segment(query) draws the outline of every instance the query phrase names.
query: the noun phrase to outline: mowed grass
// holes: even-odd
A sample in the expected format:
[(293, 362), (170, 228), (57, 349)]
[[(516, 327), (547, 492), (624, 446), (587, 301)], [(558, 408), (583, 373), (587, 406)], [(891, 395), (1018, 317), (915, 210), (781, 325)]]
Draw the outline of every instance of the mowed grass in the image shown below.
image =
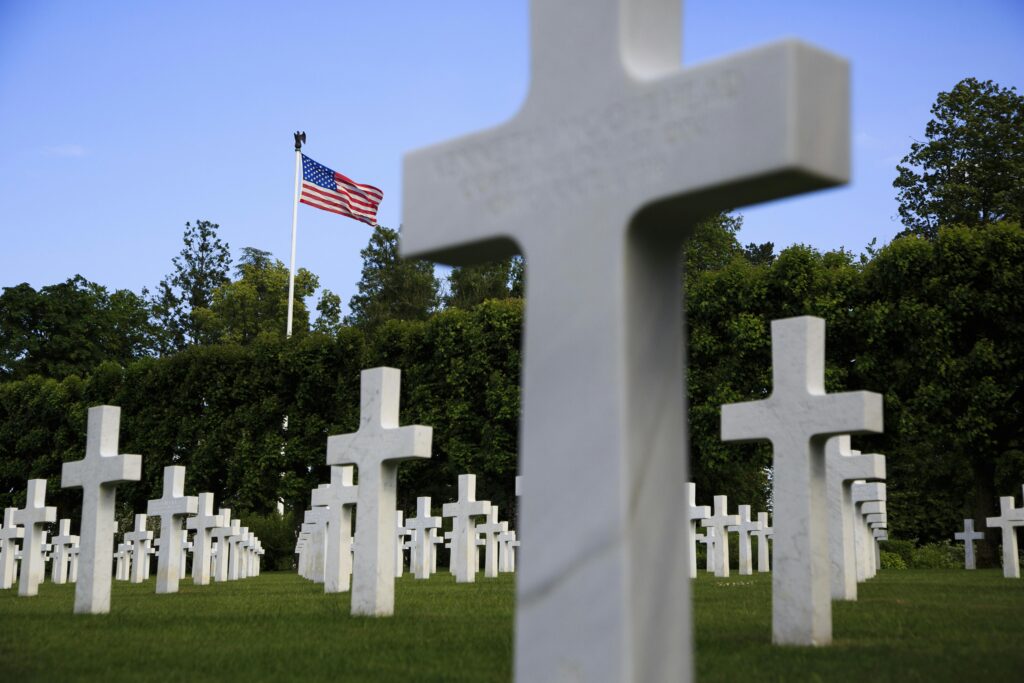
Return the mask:
[[(88, 618), (71, 614), (73, 587), (42, 584), (38, 598), (18, 599), (15, 591), (0, 591), (0, 681), (276, 681), (509, 681), (512, 667), (514, 580), (509, 576), (459, 586), (444, 572), (425, 582), (406, 577), (396, 584), (396, 616), (387, 619), (351, 618), (348, 594), (325, 596), (321, 588), (290, 573), (266, 573), (256, 578), (198, 588), (185, 580), (178, 595), (155, 595), (153, 580), (139, 586), (115, 581), (112, 614)], [(998, 571), (887, 570), (861, 587), (858, 603), (833, 603), (835, 643), (822, 649), (770, 646), (770, 575), (716, 579), (703, 573), (694, 586), (698, 681), (1024, 681), (1024, 582), (1003, 579)]]

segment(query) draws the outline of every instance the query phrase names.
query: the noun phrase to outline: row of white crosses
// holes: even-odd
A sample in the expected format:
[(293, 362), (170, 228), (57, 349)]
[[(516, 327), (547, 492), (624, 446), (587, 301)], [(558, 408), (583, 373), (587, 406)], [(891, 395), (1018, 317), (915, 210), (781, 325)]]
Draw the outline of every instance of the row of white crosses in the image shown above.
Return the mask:
[[(447, 536), (450, 553), (449, 567), (458, 583), (473, 582), (480, 566), (479, 551), (483, 547), (484, 577), (495, 578), (499, 572), (512, 572), (515, 568), (515, 553), (520, 543), (507, 521), (498, 521), (499, 508), (486, 501), (476, 501), (476, 475), (465, 474), (458, 477), (458, 499), (443, 506), (441, 516), (432, 516), (430, 497), (417, 497), (417, 515), (403, 521), (404, 513), (396, 509), (393, 545), (395, 579), (404, 575), (404, 550), (410, 550), (410, 568), (416, 579), (426, 579), (436, 572), (438, 549)], [(299, 575), (324, 585), (327, 593), (348, 591), (352, 554), (359, 554), (352, 541), (351, 507), (357, 502), (356, 487), (352, 482), (351, 466), (333, 466), (331, 485), (321, 485), (312, 492), (313, 509), (306, 513), (296, 546), (299, 557)], [(441, 537), (442, 517), (452, 518), (452, 531)], [(340, 525), (332, 534), (331, 525)]]
[[(739, 575), (751, 575), (753, 571), (751, 537), (758, 538), (758, 572), (768, 572), (770, 568), (768, 539), (773, 536), (773, 529), (768, 525), (768, 512), (758, 512), (756, 520), (751, 519), (751, 505), (739, 505), (737, 515), (728, 515), (728, 498), (723, 495), (714, 495), (714, 515), (709, 506), (697, 506), (695, 484), (687, 483), (689, 531), (690, 577), (697, 578), (696, 542), (701, 542), (706, 546), (707, 570), (720, 577), (728, 577), (730, 573), (728, 542), (730, 532), (738, 533), (739, 543)], [(698, 522), (707, 530), (699, 535), (695, 529)]]
[[(139, 582), (148, 576), (153, 532), (146, 530), (147, 514), (136, 515), (134, 530), (125, 534), (125, 541), (115, 554), (113, 546), (116, 527), (114, 512), (116, 484), (141, 479), (141, 456), (118, 454), (120, 408), (100, 405), (89, 409), (85, 459), (63, 464), (62, 486), (83, 488), (83, 502), (79, 536), (70, 535), (70, 520), (61, 520), (58, 536), (53, 540), (57, 546), (54, 582), (76, 581), (74, 613), (109, 613), (112, 562), (116, 560), (118, 578), (128, 579), (132, 555), (135, 563), (129, 579)], [(199, 498), (183, 495), (185, 468), (175, 465), (164, 469), (163, 497), (148, 502), (148, 513), (161, 519), (156, 589), (158, 593), (176, 592), (185, 567), (183, 552), (189, 547), (182, 524), (188, 515), (194, 515), (188, 527), (196, 530), (193, 569), (197, 584), (208, 583), (211, 536), (220, 538), (217, 568), (218, 581), (258, 573), (258, 557), (264, 551), (256, 538), (234, 522), (229, 527), (230, 510), (212, 516), (212, 494), (204, 493)], [(46, 479), (29, 480), (25, 509), (5, 511), (5, 525), (0, 531), (0, 583), (6, 588), (13, 584), (16, 539), (22, 538), (19, 596), (34, 596), (43, 577), (45, 532), (42, 526), (56, 520), (56, 509), (45, 505)], [(74, 543), (78, 542), (80, 560), (75, 564)], [(229, 546), (236, 550), (228, 571)]]

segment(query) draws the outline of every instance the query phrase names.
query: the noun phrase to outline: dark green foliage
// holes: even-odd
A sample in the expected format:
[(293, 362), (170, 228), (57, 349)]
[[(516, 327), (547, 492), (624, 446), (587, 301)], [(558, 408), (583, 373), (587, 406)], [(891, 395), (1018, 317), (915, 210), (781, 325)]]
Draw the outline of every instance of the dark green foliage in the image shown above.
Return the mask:
[(261, 558), (261, 571), (286, 570), (293, 570), (295, 565), (294, 549), (297, 538), (297, 530), (302, 520), (298, 519), (294, 513), (288, 512), (283, 515), (275, 511), (261, 514), (233, 511), (233, 516), (239, 519), (260, 541), (265, 553)]
[(488, 299), (505, 299), (511, 296), (510, 289), (512, 273), (512, 259), (470, 266), (454, 267), (448, 277), (448, 292), (444, 298), (445, 307), (468, 309)]
[(974, 227), (1005, 220), (1020, 221), (1024, 218), (1024, 97), (1016, 94), (1015, 88), (1003, 88), (993, 82), (967, 78), (955, 85), (951, 91), (940, 93), (931, 111), (934, 118), (927, 124), (924, 142), (915, 142), (897, 169), (898, 175), (893, 184), (898, 190), (899, 212), (908, 234), (916, 234), (931, 238), (935, 237), (940, 226), (962, 225)]
[(214, 290), (227, 283), (231, 263), (229, 245), (222, 242), (217, 235), (218, 224), (198, 219), (194, 225), (187, 222), (183, 238), (184, 246), (180, 254), (172, 259), (174, 271), (160, 282), (156, 292), (150, 299), (152, 314), (157, 327), (161, 333), (158, 339), (159, 350), (163, 353), (175, 352), (190, 344), (208, 343), (216, 340), (216, 335), (203, 325), (201, 312), (212, 306)]
[(26, 283), (4, 288), (0, 298), (0, 381), (38, 375), (60, 379), (73, 374), (84, 375), (106, 360), (124, 364), (149, 353), (154, 330), (149, 324), (145, 301), (126, 289), (111, 293), (104, 287), (77, 275), (63, 283), (44, 287), (37, 291)]
[(433, 265), (427, 261), (401, 259), (398, 254), (398, 232), (378, 225), (371, 236), (368, 246), (360, 252), (363, 259), (362, 275), (358, 285), (358, 293), (351, 298), (349, 306), (351, 313), (345, 319), (345, 323), (373, 331), (388, 320), (424, 320), (437, 308), (439, 301), (439, 283), (433, 272)]
[(908, 568), (904, 560), (900, 555), (886, 551), (880, 551), (880, 564), (882, 570), (891, 570), (889, 569), (903, 570)]

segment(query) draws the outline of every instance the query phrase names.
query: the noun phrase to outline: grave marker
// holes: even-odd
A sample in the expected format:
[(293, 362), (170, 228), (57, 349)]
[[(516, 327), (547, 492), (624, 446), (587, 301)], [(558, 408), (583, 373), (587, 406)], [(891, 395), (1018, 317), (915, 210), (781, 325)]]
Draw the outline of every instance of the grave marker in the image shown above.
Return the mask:
[(58, 535), (53, 538), (54, 554), (51, 575), (52, 583), (60, 585), (69, 581), (71, 558), (71, 549), (79, 540), (79, 536), (70, 534), (70, 519), (61, 519), (58, 523)]
[(361, 403), (360, 426), (356, 433), (328, 437), (327, 465), (355, 465), (358, 473), (357, 514), (359, 530), (356, 536), (351, 608), (355, 615), (389, 616), (394, 610), (394, 548), (397, 472), (399, 463), (410, 458), (430, 458), (432, 428), (423, 426), (399, 427), (400, 371), (392, 368), (381, 367), (361, 371)]
[(14, 521), (17, 511), (16, 507), (9, 507), (4, 509), (3, 525), (0, 529), (0, 589), (8, 589), (12, 587), (17, 577), (15, 558), (18, 551), (17, 540), (24, 538), (24, 529)]
[(1024, 508), (1015, 508), (1013, 496), (1000, 497), (1000, 516), (986, 518), (986, 523), (989, 528), (999, 528), (1002, 533), (1002, 556), (1004, 578), (1020, 578), (1020, 564), (1016, 531), (1016, 527), (1024, 525)]
[(164, 468), (163, 487), (163, 494), (161, 498), (148, 500), (147, 513), (160, 518), (160, 546), (157, 571), (156, 594), (177, 593), (180, 579), (183, 531), (182, 523), (186, 515), (196, 514), (199, 500), (194, 496), (183, 496), (186, 468), (182, 466), (169, 466)]
[(237, 520), (231, 520), (231, 509), (220, 508), (218, 514), (223, 521), (224, 526), (215, 527), (211, 531), (212, 538), (218, 543), (214, 558), (214, 582), (223, 582), (229, 580), (229, 538), (238, 532), (240, 524)]
[(130, 576), (131, 583), (143, 583), (148, 577), (148, 572), (150, 561), (149, 550), (154, 535), (152, 531), (147, 530), (147, 514), (135, 514), (135, 526), (132, 532), (124, 534), (124, 540), (131, 545), (132, 553), (132, 570)]
[(739, 505), (738, 510), (739, 524), (728, 526), (727, 530), (738, 534), (739, 556), (739, 565), (738, 570), (740, 575), (752, 575), (751, 533), (758, 531), (761, 525), (760, 521), (751, 521), (751, 505)]
[(517, 583), (516, 680), (689, 680), (692, 675), (687, 545), (664, 543), (665, 534), (687, 516), (678, 485), (686, 480), (685, 422), (684, 402), (680, 246), (698, 221), (719, 211), (846, 182), (849, 173), (848, 72), (844, 61), (796, 41), (783, 42), (687, 69), (679, 69), (681, 10), (679, 0), (534, 0), (531, 5), (531, 86), (526, 101), (513, 120), (497, 128), (407, 155), (404, 167), (402, 253), (461, 266), (523, 252), (529, 269), (524, 325), (520, 469), (531, 482), (522, 496), (520, 530), (531, 542)]
[(728, 506), (727, 496), (717, 494), (714, 498), (714, 514), (701, 522), (702, 526), (709, 529), (714, 540), (709, 550), (713, 555), (713, 565), (716, 577), (728, 577), (730, 574), (728, 542), (728, 527), (738, 525), (740, 521), (739, 515), (731, 515), (727, 514)]
[(772, 537), (774, 530), (769, 524), (768, 516), (768, 512), (759, 512), (757, 517), (761, 527), (752, 533), (758, 540), (758, 555), (757, 570), (759, 573), (770, 572), (770, 567), (769, 543), (768, 539)]
[(42, 528), (44, 524), (56, 521), (56, 508), (45, 506), (47, 479), (32, 479), (28, 481), (25, 509), (16, 510), (13, 522), (24, 527), (24, 533), (22, 547), (22, 557), (19, 580), (19, 597), (36, 596), (38, 592), (38, 585), (43, 581), (45, 570), (44, 547), (46, 543), (46, 533)]
[(482, 534), (484, 553), (484, 578), (498, 578), (498, 536), (504, 529), (498, 519), (499, 511), (498, 506), (492, 505), (489, 509), (488, 516), (484, 523), (476, 525), (476, 533)]
[(857, 579), (855, 545), (855, 513), (852, 491), (853, 481), (885, 480), (885, 456), (877, 454), (864, 454), (851, 450), (849, 435), (841, 435), (829, 439), (825, 447), (827, 494), (828, 499), (831, 578), (831, 594), (833, 600), (857, 600)]
[(687, 514), (688, 522), (687, 526), (690, 567), (690, 578), (696, 578), (698, 569), (697, 564), (696, 544), (697, 540), (697, 522), (711, 516), (710, 506), (697, 506), (696, 501), (695, 484), (691, 482), (687, 482), (686, 487), (688, 502), (688, 509)]
[(775, 551), (772, 586), (774, 644), (827, 645), (832, 639), (831, 598), (825, 451), (826, 438), (842, 434), (876, 433), (882, 430), (882, 396), (864, 391), (826, 394), (824, 382), (825, 358), (825, 321), (819, 318), (807, 316), (772, 321), (772, 393), (767, 399), (722, 406), (722, 437), (724, 441), (770, 440), (773, 447), (773, 463)]
[(411, 554), (411, 569), (417, 579), (428, 579), (434, 566), (432, 559), (434, 552), (433, 541), (436, 537), (436, 530), (442, 527), (442, 519), (431, 515), (431, 497), (417, 497), (417, 515), (407, 521), (407, 526), (414, 534), (413, 541), (415, 545)]
[(976, 570), (976, 565), (974, 547), (974, 542), (983, 540), (985, 536), (984, 532), (974, 530), (974, 519), (963, 519), (964, 526), (963, 531), (954, 533), (954, 539), (959, 540), (964, 542), (965, 569), (970, 570)]
[(74, 612), (92, 614), (108, 613), (110, 608), (111, 565), (116, 527), (114, 516), (117, 484), (141, 480), (141, 455), (118, 453), (120, 408), (113, 406), (95, 406), (88, 410), (88, 423), (85, 459), (62, 464), (61, 488), (82, 487), (82, 513), (79, 529), (81, 551), (79, 580), (76, 584)]
[(192, 578), (195, 585), (208, 585), (210, 581), (210, 574), (212, 543), (212, 532), (215, 528), (224, 526), (227, 522), (218, 514), (214, 514), (214, 494), (210, 492), (203, 492), (198, 495), (196, 515), (186, 520), (186, 528), (194, 531), (193, 546)]
[(458, 476), (458, 500), (444, 504), (442, 508), (442, 516), (452, 518), (450, 568), (458, 583), (474, 582), (478, 565), (476, 551), (476, 517), (486, 517), (491, 506), (489, 501), (476, 501), (476, 475), (464, 474)]
[(349, 591), (352, 569), (351, 543), (352, 539), (352, 510), (357, 501), (358, 489), (354, 484), (354, 467), (349, 465), (331, 467), (331, 481), (329, 486), (323, 489), (313, 490), (311, 504), (325, 506), (328, 511), (326, 534), (326, 550), (324, 584), (325, 594)]

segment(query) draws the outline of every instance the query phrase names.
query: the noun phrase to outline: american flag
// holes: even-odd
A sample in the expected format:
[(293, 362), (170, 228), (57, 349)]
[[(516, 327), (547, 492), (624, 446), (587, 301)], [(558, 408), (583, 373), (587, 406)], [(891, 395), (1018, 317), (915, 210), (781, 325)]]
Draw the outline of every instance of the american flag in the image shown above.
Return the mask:
[(382, 191), (370, 185), (357, 183), (345, 176), (322, 165), (303, 154), (302, 158), (303, 176), (300, 198), (300, 202), (325, 210), (353, 218), (371, 225), (375, 225), (377, 208), (383, 197)]

